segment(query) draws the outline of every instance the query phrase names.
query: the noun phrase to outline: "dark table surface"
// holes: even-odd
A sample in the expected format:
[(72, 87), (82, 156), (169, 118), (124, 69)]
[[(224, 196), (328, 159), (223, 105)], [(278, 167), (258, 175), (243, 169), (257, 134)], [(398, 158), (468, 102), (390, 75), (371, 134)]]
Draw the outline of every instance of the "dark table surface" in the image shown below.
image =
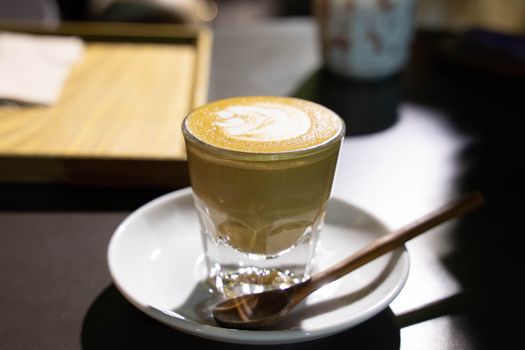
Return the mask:
[[(363, 324), (334, 336), (311, 342), (276, 347), (285, 349), (330, 346), (375, 349), (437, 349), (504, 348), (521, 343), (522, 295), (518, 282), (523, 275), (522, 242), (523, 230), (521, 224), (523, 183), (521, 119), (525, 118), (523, 81), (499, 65), (489, 64), (467, 52), (452, 49), (459, 36), (419, 31), (414, 44), (411, 60), (403, 73), (382, 81), (363, 83), (338, 78), (320, 68), (314, 24), (307, 18), (216, 28), (210, 91), (210, 100), (237, 95), (269, 94), (298, 96), (320, 102), (338, 112), (346, 121), (348, 128), (334, 187), (333, 194), (369, 211), (393, 229), (405, 224), (460, 193), (479, 189), (486, 195), (486, 205), (475, 213), (441, 226), (407, 244), (411, 262), (410, 275), (404, 288), (388, 309)], [(184, 344), (216, 349), (241, 347), (186, 335), (161, 324), (138, 311), (119, 293), (110, 278), (106, 257), (107, 245), (115, 228), (136, 207), (174, 188), (87, 188), (48, 184), (0, 184), (0, 349), (35, 349), (172, 348)]]

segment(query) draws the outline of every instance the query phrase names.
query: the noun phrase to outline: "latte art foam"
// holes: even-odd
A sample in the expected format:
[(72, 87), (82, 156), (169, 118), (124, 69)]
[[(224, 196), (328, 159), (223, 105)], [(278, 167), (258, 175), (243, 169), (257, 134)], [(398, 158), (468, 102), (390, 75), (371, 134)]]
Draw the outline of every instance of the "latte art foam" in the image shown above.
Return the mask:
[(277, 153), (308, 149), (332, 140), (339, 138), (344, 131), (344, 125), (341, 119), (332, 111), (318, 104), (308, 101), (295, 98), (268, 96), (249, 96), (232, 98), (216, 101), (195, 110), (186, 118), (184, 126), (186, 132), (206, 144), (229, 150), (254, 153)]
[(290, 105), (260, 102), (249, 106), (235, 105), (217, 112), (218, 120), (212, 124), (222, 129), (225, 134), (233, 138), (242, 140), (265, 141), (276, 141), (289, 139), (297, 137), (307, 133), (311, 126), (311, 122), (309, 117), (305, 112), (298, 108)]

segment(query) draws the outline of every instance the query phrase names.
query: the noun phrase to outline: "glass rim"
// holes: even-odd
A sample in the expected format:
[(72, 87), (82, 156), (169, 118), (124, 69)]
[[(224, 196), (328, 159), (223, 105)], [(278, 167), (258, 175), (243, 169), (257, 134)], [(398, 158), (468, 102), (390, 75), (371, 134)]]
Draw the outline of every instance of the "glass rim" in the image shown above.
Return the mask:
[[(321, 152), (328, 148), (335, 143), (344, 138), (346, 130), (346, 125), (343, 119), (339, 115), (335, 114), (339, 119), (341, 123), (341, 127), (339, 131), (331, 137), (321, 143), (305, 148), (287, 151), (269, 152), (254, 152), (234, 150), (213, 145), (202, 140), (193, 135), (186, 124), (191, 113), (184, 118), (182, 125), (182, 132), (185, 139), (205, 150), (210, 151), (219, 156), (229, 159), (240, 159), (258, 161), (272, 161), (296, 158), (300, 158)], [(255, 157), (257, 159), (246, 159)]]

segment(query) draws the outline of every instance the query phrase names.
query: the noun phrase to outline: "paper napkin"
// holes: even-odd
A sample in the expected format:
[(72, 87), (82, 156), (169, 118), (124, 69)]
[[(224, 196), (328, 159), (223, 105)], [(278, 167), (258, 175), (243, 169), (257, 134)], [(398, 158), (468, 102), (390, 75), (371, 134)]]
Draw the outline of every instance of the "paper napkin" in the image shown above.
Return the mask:
[(74, 37), (46, 36), (23, 34), (7, 32), (0, 32), (0, 100), (9, 100), (22, 103), (48, 105), (54, 104), (58, 99), (64, 83), (73, 65), (83, 55), (84, 47), (81, 39)]

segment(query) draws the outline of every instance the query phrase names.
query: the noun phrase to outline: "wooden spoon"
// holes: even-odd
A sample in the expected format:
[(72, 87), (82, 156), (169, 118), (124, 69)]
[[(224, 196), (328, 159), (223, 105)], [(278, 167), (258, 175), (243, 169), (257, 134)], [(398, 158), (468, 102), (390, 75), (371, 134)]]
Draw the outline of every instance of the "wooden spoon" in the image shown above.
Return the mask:
[(242, 329), (254, 329), (266, 327), (281, 320), (300, 302), (317, 289), (345, 275), (384, 254), (401, 246), (409, 240), (450, 219), (468, 212), (483, 204), (483, 196), (479, 193), (470, 193), (443, 206), (417, 221), (400, 229), (381, 237), (367, 245), (349, 257), (328, 269), (313, 276), (307, 281), (282, 290), (271, 290), (260, 293), (249, 294), (225, 300), (214, 306), (212, 313), (215, 320), (222, 327)]

